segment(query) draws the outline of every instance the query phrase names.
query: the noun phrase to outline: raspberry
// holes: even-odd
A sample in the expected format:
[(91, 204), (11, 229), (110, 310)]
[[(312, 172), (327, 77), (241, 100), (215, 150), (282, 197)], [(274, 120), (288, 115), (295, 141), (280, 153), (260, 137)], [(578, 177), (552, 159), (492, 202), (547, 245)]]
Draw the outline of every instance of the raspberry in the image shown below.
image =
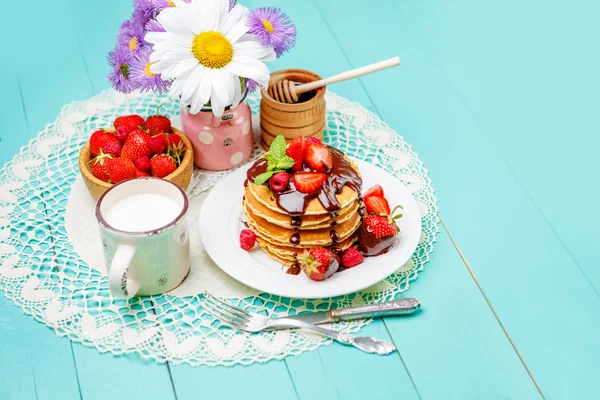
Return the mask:
[(147, 172), (151, 167), (151, 162), (148, 156), (142, 156), (135, 161), (135, 167), (141, 171)]
[(125, 141), (129, 133), (129, 131), (123, 126), (118, 126), (120, 127), (116, 128), (116, 136), (118, 140), (122, 143)]
[(240, 247), (245, 250), (248, 251), (254, 247), (256, 240), (256, 234), (252, 231), (249, 229), (243, 229), (240, 233)]
[(281, 192), (288, 188), (289, 182), (289, 175), (285, 172), (278, 172), (270, 178), (269, 183), (270, 188), (275, 192)]
[(347, 268), (351, 268), (362, 263), (364, 259), (363, 254), (353, 247), (349, 247), (344, 253), (342, 257), (342, 264)]

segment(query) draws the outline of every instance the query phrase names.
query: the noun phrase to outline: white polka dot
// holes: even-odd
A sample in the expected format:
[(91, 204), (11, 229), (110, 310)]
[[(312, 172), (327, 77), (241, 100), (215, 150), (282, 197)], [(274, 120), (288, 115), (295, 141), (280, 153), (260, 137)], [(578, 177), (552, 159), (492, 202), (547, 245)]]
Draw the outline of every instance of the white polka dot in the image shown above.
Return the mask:
[(230, 159), (231, 164), (235, 165), (239, 164), (242, 160), (243, 156), (243, 153), (241, 152), (237, 152), (233, 154)]
[(201, 133), (200, 131), (199, 138), (200, 142), (207, 145), (211, 144), (214, 140), (214, 138), (210, 133), (206, 131), (202, 131)]
[(250, 121), (246, 121), (243, 126), (242, 129), (242, 133), (245, 135), (247, 135), (250, 131), (251, 126)]

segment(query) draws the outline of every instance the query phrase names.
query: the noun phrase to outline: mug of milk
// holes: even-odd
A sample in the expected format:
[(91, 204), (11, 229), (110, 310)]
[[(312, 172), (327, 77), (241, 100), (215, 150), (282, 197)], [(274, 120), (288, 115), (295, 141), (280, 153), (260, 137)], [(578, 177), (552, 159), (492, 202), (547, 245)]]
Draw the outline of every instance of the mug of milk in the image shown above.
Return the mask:
[(164, 293), (177, 287), (186, 277), (190, 269), (191, 262), (189, 252), (189, 230), (186, 219), (189, 202), (185, 192), (176, 185), (168, 181), (156, 178), (145, 177), (126, 181), (114, 185), (99, 198), (96, 207), (96, 215), (100, 228), (108, 274), (110, 292), (115, 297), (128, 299), (136, 295), (150, 295)]

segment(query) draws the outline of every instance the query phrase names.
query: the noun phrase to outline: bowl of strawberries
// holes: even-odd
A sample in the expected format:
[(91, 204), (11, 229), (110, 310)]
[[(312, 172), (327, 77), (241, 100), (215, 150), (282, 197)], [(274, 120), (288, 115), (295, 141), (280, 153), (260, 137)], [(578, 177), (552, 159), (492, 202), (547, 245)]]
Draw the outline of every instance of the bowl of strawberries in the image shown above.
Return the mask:
[(165, 116), (159, 115), (157, 110), (156, 115), (152, 115), (145, 119), (138, 115), (121, 116), (115, 119), (113, 126), (105, 129), (100, 129), (92, 133), (90, 139), (82, 148), (79, 155), (79, 167), (85, 184), (93, 198), (97, 200), (102, 194), (114, 184), (131, 179), (151, 176), (160, 178), (170, 181), (185, 190), (189, 185), (193, 170), (193, 150), (190, 141), (181, 131), (172, 127), (169, 119)]

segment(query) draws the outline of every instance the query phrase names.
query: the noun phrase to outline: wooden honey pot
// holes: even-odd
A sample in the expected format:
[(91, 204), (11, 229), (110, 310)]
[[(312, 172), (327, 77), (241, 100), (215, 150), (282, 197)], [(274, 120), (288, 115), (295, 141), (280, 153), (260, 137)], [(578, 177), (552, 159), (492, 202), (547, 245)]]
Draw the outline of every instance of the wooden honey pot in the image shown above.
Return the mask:
[[(262, 144), (267, 151), (277, 135), (283, 135), (288, 143), (297, 136), (314, 136), (322, 140), (325, 127), (326, 115), (325, 95), (326, 87), (321, 87), (311, 92), (302, 94), (298, 102), (291, 104), (282, 103), (273, 98), (266, 89), (262, 89), (262, 98), (260, 108)], [(293, 82), (306, 83), (321, 80), (320, 76), (310, 71), (299, 69), (284, 69), (271, 74), (270, 85), (280, 80), (286, 79)]]

